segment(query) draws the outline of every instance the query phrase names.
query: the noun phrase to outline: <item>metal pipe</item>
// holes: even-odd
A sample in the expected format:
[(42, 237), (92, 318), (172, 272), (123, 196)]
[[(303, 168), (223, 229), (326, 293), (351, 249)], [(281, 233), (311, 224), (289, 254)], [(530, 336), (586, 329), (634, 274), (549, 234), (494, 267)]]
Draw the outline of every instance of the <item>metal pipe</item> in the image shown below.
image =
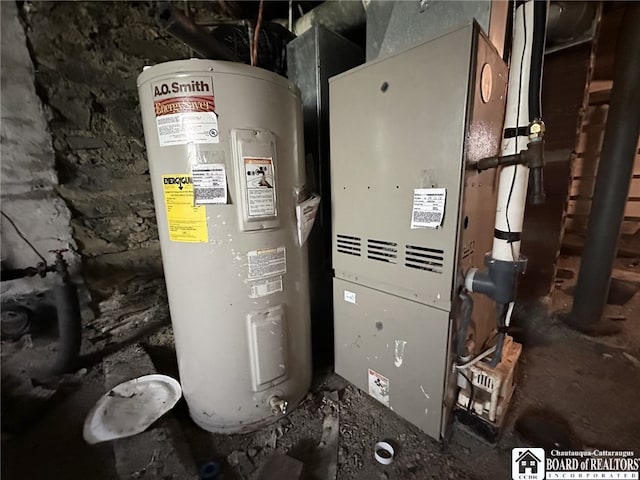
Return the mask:
[(343, 33), (355, 27), (365, 24), (366, 20), (366, 14), (361, 0), (330, 0), (324, 2), (301, 17), (295, 22), (293, 32), (298, 36), (315, 26), (322, 25), (337, 33)]
[(614, 78), (610, 104), (587, 232), (580, 270), (576, 287), (573, 306), (568, 321), (577, 329), (588, 330), (600, 321), (608, 294), (611, 272), (616, 255), (619, 236), (630, 185), (640, 130), (640, 27), (640, 3), (630, 2), (626, 4), (626, 10), (617, 42)]
[(482, 159), (477, 162), (476, 167), (479, 171), (495, 168), (499, 166), (512, 166), (524, 163), (522, 162), (522, 152), (519, 153), (502, 156), (487, 157)]
[(58, 274), (60, 283), (55, 287), (54, 292), (59, 334), (57, 357), (51, 370), (53, 374), (73, 373), (78, 365), (82, 335), (81, 314), (77, 287), (72, 281), (68, 272), (67, 265), (60, 251), (56, 255), (56, 270)]
[(56, 359), (52, 368), (52, 374), (72, 373), (78, 365), (79, 356), (81, 344), (81, 318), (77, 288), (74, 284), (65, 282), (55, 287), (54, 292), (58, 324), (58, 328), (59, 336)]
[(197, 25), (183, 13), (175, 8), (170, 2), (160, 2), (155, 17), (156, 24), (161, 28), (183, 42), (193, 50), (206, 59), (233, 61), (241, 61), (226, 45), (221, 43), (211, 36), (208, 32)]
[(585, 35), (591, 28), (598, 12), (598, 6), (597, 2), (583, 1), (563, 1), (551, 1), (548, 10), (547, 35), (547, 40), (549, 44), (556, 45), (568, 43)]

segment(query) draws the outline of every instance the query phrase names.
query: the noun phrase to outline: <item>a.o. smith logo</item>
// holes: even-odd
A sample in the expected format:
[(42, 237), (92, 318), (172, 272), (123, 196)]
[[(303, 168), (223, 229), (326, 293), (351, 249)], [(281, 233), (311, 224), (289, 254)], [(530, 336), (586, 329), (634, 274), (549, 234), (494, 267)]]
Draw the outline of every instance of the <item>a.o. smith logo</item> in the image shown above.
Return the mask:
[(213, 81), (211, 77), (192, 77), (187, 79), (171, 80), (152, 83), (153, 98), (154, 108), (156, 117), (167, 115), (187, 113), (192, 113), (215, 112), (215, 104), (213, 88)]
[(514, 448), (512, 451), (512, 480), (543, 480), (545, 477), (545, 453), (544, 449), (538, 448)]
[(184, 189), (183, 185), (187, 185), (192, 184), (192, 177), (188, 176), (177, 176), (173, 177), (163, 177), (163, 183), (166, 185), (177, 185), (180, 190)]
[(191, 80), (186, 82), (178, 82), (178, 81), (158, 83), (153, 85), (154, 97), (158, 97), (171, 94), (207, 93), (212, 94), (212, 89), (208, 82), (204, 80)]

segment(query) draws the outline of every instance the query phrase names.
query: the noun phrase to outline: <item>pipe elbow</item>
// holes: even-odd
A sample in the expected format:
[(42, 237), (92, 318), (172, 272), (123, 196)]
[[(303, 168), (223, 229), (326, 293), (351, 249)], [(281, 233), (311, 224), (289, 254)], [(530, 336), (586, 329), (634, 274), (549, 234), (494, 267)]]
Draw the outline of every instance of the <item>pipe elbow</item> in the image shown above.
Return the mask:
[(483, 294), (492, 297), (495, 291), (495, 285), (492, 280), (488, 271), (481, 271), (476, 268), (471, 268), (465, 277), (465, 288), (469, 291)]

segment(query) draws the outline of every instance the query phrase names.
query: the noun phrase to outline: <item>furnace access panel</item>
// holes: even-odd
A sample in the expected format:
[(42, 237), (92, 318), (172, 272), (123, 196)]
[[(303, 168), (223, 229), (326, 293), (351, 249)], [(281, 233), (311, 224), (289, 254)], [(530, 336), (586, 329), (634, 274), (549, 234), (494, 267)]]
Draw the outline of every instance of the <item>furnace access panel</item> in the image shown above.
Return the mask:
[[(456, 382), (447, 375), (453, 360), (450, 351), (462, 272), (471, 266), (482, 266), (484, 254), (491, 249), (497, 190), (496, 171), (478, 173), (472, 164), (480, 158), (498, 154), (503, 126), (507, 68), (476, 23), (394, 55), (359, 67), (330, 79), (331, 167), (335, 329), (335, 368), (337, 373), (435, 438), (441, 438)], [(488, 336), (495, 322), (491, 302), (474, 295), (478, 342)]]

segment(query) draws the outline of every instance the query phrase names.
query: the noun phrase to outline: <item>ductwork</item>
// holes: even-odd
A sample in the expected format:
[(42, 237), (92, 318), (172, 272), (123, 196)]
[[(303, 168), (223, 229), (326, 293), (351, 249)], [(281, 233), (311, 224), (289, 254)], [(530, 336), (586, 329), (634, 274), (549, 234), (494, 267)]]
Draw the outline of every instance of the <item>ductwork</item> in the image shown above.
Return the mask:
[(186, 44), (205, 59), (233, 61), (240, 61), (238, 57), (225, 45), (219, 42), (205, 30), (201, 27), (197, 25), (183, 13), (175, 8), (170, 2), (160, 2), (157, 7), (157, 11), (155, 16), (155, 20), (158, 26)]
[(300, 35), (311, 28), (315, 26), (321, 25), (336, 33), (343, 33), (355, 27), (365, 24), (366, 20), (366, 14), (363, 6), (363, 2), (359, 0), (331, 0), (326, 1), (310, 11), (297, 20), (294, 25), (293, 31), (296, 35)]

